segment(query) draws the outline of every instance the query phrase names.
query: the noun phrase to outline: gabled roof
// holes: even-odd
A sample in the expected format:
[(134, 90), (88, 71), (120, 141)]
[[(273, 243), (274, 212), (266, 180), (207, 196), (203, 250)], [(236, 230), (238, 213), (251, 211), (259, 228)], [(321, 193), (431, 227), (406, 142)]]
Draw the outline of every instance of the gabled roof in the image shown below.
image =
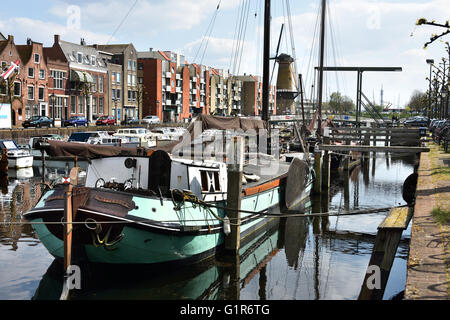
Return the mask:
[(18, 52), (23, 64), (26, 65), (29, 61), (32, 55), (32, 45), (16, 45), (16, 48)]
[(0, 32), (0, 41), (4, 41), (8, 39)]

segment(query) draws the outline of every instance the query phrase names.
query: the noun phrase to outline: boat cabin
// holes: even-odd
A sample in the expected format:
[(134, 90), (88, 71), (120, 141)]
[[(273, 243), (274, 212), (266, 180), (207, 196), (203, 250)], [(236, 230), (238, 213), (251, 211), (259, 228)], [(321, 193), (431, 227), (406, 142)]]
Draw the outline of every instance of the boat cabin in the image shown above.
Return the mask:
[(156, 151), (149, 157), (114, 157), (98, 159), (93, 159), (87, 168), (86, 187), (102, 187), (108, 183), (112, 184), (116, 183), (124, 187), (124, 191), (131, 190), (138, 193), (146, 193), (158, 196), (166, 196), (170, 195), (170, 190), (175, 189), (192, 191), (198, 198), (207, 201), (219, 201), (226, 198), (227, 186), (227, 171), (225, 163), (209, 161), (199, 161), (180, 159), (171, 159), (169, 155), (163, 151)]

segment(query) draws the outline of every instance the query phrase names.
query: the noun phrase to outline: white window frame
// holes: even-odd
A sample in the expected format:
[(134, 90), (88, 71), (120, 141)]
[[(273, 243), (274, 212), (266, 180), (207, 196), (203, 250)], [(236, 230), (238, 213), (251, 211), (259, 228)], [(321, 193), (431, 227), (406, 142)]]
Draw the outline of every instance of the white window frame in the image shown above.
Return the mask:
[[(40, 64), (40, 54), (36, 53), (34, 53), (34, 63), (36, 64)], [(38, 59), (38, 61), (36, 61), (36, 56)]]
[[(83, 54), (81, 52), (77, 52), (77, 62), (81, 64), (83, 63)], [(80, 58), (81, 56), (81, 60)]]
[[(28, 74), (27, 72), (28, 78), (33, 78), (34, 80), (35, 76), (35, 71), (33, 67), (29, 67), (28, 70)], [(30, 75), (30, 70), (33, 70), (33, 75)]]
[[(27, 100), (29, 100), (34, 101), (35, 99), (35, 87), (33, 86), (27, 86), (28, 90), (27, 91)], [(30, 93), (29, 88), (32, 88), (33, 96), (34, 97), (30, 98)]]
[(96, 56), (91, 56), (91, 65), (94, 66), (96, 65)]
[[(39, 86), (38, 89), (38, 100), (41, 101), (45, 101), (45, 87)], [(40, 89), (43, 89), (43, 95), (42, 99), (40, 99)]]
[[(39, 79), (44, 80), (46, 76), (46, 70), (44, 69), (39, 69), (39, 77), (38, 75)], [(43, 71), (43, 77), (41, 77), (41, 71)]]

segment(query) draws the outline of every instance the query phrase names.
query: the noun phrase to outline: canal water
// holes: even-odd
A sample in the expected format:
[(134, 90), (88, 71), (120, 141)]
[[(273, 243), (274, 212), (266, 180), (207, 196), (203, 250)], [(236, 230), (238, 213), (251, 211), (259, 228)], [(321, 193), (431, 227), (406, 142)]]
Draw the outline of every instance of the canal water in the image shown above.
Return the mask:
[[(241, 248), (239, 266), (220, 256), (192, 266), (163, 270), (142, 269), (134, 267), (109, 267), (85, 266), (82, 290), (74, 292), (73, 299), (181, 299), (302, 300), (325, 299), (330, 300), (357, 299), (359, 294), (372, 251), (378, 226), (386, 215), (388, 211), (370, 214), (323, 218), (292, 217), (274, 220), (266, 229)], [(2, 178), (0, 200), (0, 300), (58, 299), (62, 289), (62, 265), (51, 256), (40, 242), (30, 226), (10, 223), (22, 221), (22, 215), (34, 205), (41, 195), (39, 167), (19, 172), (10, 171), (7, 180)], [(376, 158), (372, 157), (363, 165), (355, 167), (348, 175), (336, 173), (332, 175), (329, 196), (313, 197), (303, 209), (307, 212), (341, 212), (353, 210), (391, 207), (405, 204), (402, 195), (402, 186), (405, 179), (414, 172), (415, 156), (397, 156), (378, 154)], [(410, 228), (403, 233), (383, 299), (390, 299), (401, 294), (405, 287)], [(53, 179), (57, 176), (56, 172), (51, 172)]]

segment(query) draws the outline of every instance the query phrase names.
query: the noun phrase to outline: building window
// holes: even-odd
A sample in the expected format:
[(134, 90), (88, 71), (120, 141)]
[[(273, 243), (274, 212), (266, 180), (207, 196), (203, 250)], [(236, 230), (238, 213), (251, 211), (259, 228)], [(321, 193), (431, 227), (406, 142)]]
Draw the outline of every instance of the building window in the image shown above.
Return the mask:
[(45, 99), (45, 88), (43, 87), (39, 87), (38, 96), (39, 101), (44, 101)]
[(39, 79), (45, 79), (45, 70), (44, 69), (40, 69), (39, 72)]
[(80, 114), (84, 114), (84, 98), (81, 96), (79, 96), (78, 99), (78, 109)]
[(6, 82), (2, 82), (4, 81), (0, 82), (0, 95), (6, 95)]
[(132, 61), (130, 60), (128, 60), (128, 70), (132, 70)]
[(54, 89), (63, 89), (63, 80), (65, 77), (65, 72), (52, 70), (51, 73), (52, 76), (54, 80)]
[(116, 72), (112, 72), (111, 81), (113, 84), (116, 82)]
[(76, 114), (76, 96), (71, 96), (71, 114)]
[(14, 96), (19, 97), (21, 96), (21, 83), (19, 82), (15, 82), (14, 85)]
[(111, 92), (112, 100), (116, 100), (116, 89), (112, 89)]
[(96, 57), (95, 56), (91, 56), (91, 63), (94, 67), (96, 64)]
[(143, 70), (143, 63), (138, 63), (138, 70)]
[(136, 61), (132, 61), (132, 70), (135, 71), (136, 71), (136, 64), (137, 62)]
[(34, 54), (34, 62), (37, 64), (41, 63), (40, 62), (40, 55), (38, 54)]
[(36, 89), (32, 86), (29, 86), (28, 89), (28, 100), (34, 100), (34, 89)]
[(92, 111), (95, 116), (97, 113), (97, 97), (93, 97), (92, 102)]
[(132, 75), (130, 74), (128, 74), (128, 85), (131, 86), (132, 84)]
[(116, 100), (120, 100), (121, 98), (121, 90), (120, 89), (116, 89)]
[(117, 72), (116, 76), (116, 80), (117, 84), (120, 84), (121, 82), (121, 73), (119, 72)]
[(62, 115), (63, 105), (63, 97), (55, 97), (53, 101), (54, 101), (54, 106), (53, 104), (54, 110), (54, 118), (57, 119), (61, 119)]
[(34, 78), (34, 68), (28, 68), (28, 77), (33, 78)]
[(92, 91), (93, 92), (97, 92), (97, 84), (98, 80), (99, 80), (97, 76), (93, 75), (92, 78), (93, 78)]
[(98, 88), (100, 93), (103, 93), (104, 91), (104, 80), (103, 76), (100, 76), (98, 79)]
[(98, 103), (99, 114), (104, 114), (104, 98), (100, 97)]
[(132, 75), (132, 86), (136, 86), (136, 75)]
[(82, 53), (77, 53), (77, 62), (81, 64), (83, 61), (83, 57)]

